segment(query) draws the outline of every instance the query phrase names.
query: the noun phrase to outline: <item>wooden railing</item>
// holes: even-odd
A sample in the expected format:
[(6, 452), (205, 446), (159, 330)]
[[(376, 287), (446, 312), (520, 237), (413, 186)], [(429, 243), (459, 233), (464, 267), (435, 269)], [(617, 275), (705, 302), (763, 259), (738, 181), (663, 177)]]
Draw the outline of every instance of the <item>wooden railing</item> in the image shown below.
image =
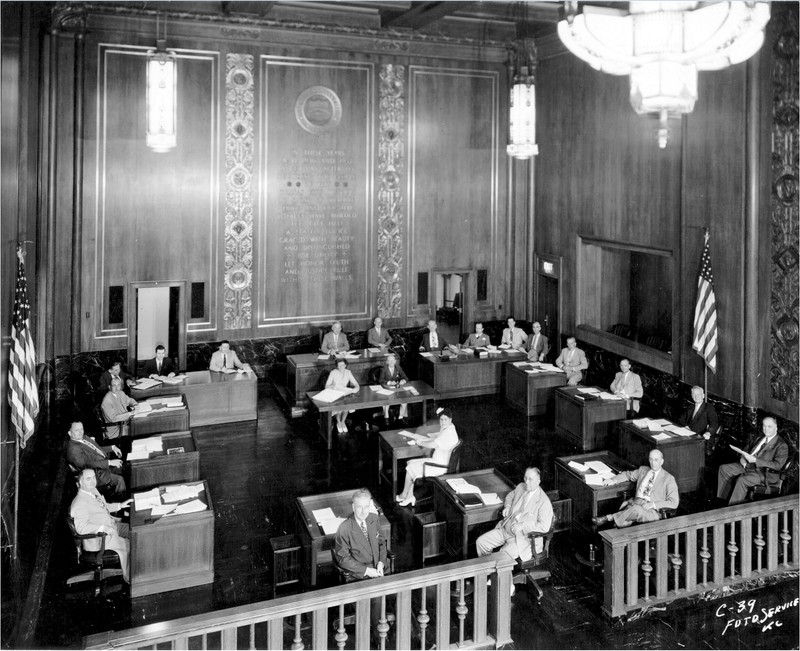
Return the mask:
[(605, 552), (604, 599), (603, 610), (614, 618), (632, 611), (719, 588), (798, 569), (799, 544), (798, 535), (798, 495), (783, 497), (714, 510), (626, 528), (601, 532)]
[[(394, 638), (397, 649), (430, 648), (435, 644), (437, 649), (495, 648), (510, 643), (510, 590), (514, 563), (505, 553), (498, 553), (478, 558), (344, 585), (116, 632), (97, 634), (84, 638), (84, 647), (90, 649), (126, 648), (199, 649), (284, 649), (370, 648), (370, 599), (380, 599), (381, 616), (376, 628), (379, 641), (373, 648), (387, 649), (387, 603), (396, 616)], [(345, 625), (345, 618), (354, 614), (354, 624)], [(451, 628), (451, 608), (456, 620)], [(468, 581), (474, 586), (472, 593), (467, 589)], [(412, 626), (415, 632), (412, 647)]]

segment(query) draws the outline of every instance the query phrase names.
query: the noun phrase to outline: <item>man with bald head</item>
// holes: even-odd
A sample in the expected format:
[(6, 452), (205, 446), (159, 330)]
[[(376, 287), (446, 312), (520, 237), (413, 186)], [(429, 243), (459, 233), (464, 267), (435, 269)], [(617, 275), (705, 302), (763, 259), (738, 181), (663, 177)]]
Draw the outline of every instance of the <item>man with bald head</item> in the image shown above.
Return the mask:
[(625, 471), (604, 482), (606, 486), (629, 481), (637, 481), (635, 497), (625, 501), (616, 513), (593, 518), (594, 525), (600, 526), (612, 522), (618, 527), (626, 527), (635, 523), (652, 522), (660, 519), (659, 509), (664, 508), (676, 509), (679, 503), (679, 492), (674, 476), (663, 469), (664, 458), (661, 450), (653, 449), (649, 454), (649, 466), (642, 466), (632, 471)]
[(126, 486), (122, 473), (122, 454), (118, 446), (99, 446), (92, 438), (85, 435), (83, 424), (79, 421), (73, 421), (68, 433), (69, 439), (66, 453), (67, 461), (74, 469), (79, 471), (89, 468), (95, 470), (98, 488), (108, 487), (116, 496), (123, 496), (126, 492)]

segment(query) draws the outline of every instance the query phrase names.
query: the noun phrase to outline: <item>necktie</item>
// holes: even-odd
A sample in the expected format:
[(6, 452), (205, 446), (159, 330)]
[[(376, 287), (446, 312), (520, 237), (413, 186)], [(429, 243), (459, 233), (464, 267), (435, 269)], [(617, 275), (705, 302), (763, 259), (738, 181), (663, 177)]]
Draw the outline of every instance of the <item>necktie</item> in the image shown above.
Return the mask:
[(432, 334), (430, 338), (430, 342), (431, 348), (437, 348), (438, 346), (438, 339), (436, 335)]
[(105, 502), (99, 494), (100, 493), (94, 493), (94, 497), (108, 514), (108, 510), (107, 506)]
[(654, 482), (655, 474), (653, 470), (651, 469), (648, 474), (648, 478), (644, 481), (641, 497), (646, 499), (649, 498)]
[(157, 371), (159, 375), (161, 371), (161, 360), (157, 361)]
[(227, 368), (227, 359), (225, 354), (223, 352), (223, 368)]
[(538, 351), (538, 340), (539, 336), (538, 334), (534, 336), (534, 342), (533, 346), (534, 350)]
[(104, 459), (106, 457), (105, 453), (98, 447), (89, 441), (85, 439), (81, 439), (81, 441), (80, 442), (89, 447), (94, 451), (101, 455)]
[(369, 540), (369, 536), (366, 525), (365, 521), (360, 522), (360, 527), (365, 537)]

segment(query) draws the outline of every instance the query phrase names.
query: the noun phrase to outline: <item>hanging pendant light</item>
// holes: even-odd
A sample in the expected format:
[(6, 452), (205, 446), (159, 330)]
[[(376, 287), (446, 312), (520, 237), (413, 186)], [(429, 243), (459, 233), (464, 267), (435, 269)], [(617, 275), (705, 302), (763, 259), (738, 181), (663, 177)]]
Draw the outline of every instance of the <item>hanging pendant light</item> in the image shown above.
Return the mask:
[(163, 38), (159, 38), (159, 18), (157, 15), (157, 48), (147, 52), (146, 136), (146, 145), (157, 153), (167, 152), (175, 147), (177, 143), (176, 115), (177, 107), (177, 57), (174, 52), (166, 49), (166, 20), (164, 20), (164, 31)]
[(513, 68), (513, 83), (510, 94), (509, 133), (509, 143), (507, 147), (507, 155), (522, 160), (528, 159), (538, 154), (538, 146), (536, 142), (536, 90), (535, 81), (536, 59), (536, 50), (532, 39), (527, 39), (522, 41), (517, 45), (516, 52), (512, 54), (510, 64)]

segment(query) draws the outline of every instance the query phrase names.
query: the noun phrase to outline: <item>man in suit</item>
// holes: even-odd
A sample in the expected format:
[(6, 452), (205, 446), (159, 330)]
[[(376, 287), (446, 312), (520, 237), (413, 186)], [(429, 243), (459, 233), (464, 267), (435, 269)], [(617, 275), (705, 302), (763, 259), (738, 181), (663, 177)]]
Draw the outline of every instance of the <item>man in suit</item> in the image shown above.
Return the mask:
[(626, 527), (636, 523), (656, 521), (660, 519), (659, 509), (664, 508), (676, 509), (679, 503), (679, 494), (677, 484), (673, 476), (663, 469), (664, 456), (660, 450), (654, 449), (649, 454), (649, 466), (642, 466), (635, 470), (623, 472), (603, 483), (607, 486), (628, 481), (637, 481), (635, 497), (625, 501), (617, 512), (609, 515), (593, 518), (594, 524), (600, 526), (614, 521), (616, 527)]
[(166, 348), (162, 345), (158, 345), (155, 350), (155, 358), (146, 361), (144, 365), (144, 376), (153, 379), (157, 379), (161, 376), (174, 377), (175, 375), (174, 363), (170, 358), (166, 356)]
[(479, 322), (476, 322), (475, 327), (475, 332), (470, 334), (464, 344), (464, 347), (472, 348), (481, 347), (487, 347), (490, 343), (489, 337), (484, 332), (483, 324)]
[(342, 331), (342, 327), (340, 321), (336, 321), (332, 324), (331, 331), (324, 335), (320, 351), (324, 354), (336, 354), (348, 351), (350, 348), (346, 335)]
[(516, 350), (523, 351), (528, 337), (526, 333), (520, 328), (516, 328), (515, 324), (515, 320), (512, 316), (507, 319), (508, 327), (504, 329), (502, 334), (501, 345), (507, 345)]
[(436, 320), (429, 320), (427, 325), (428, 329), (428, 332), (424, 334), (419, 348), (419, 352), (425, 352), (440, 351), (448, 348), (458, 350), (453, 346), (448, 345), (444, 338), (438, 334)]
[(532, 328), (532, 333), (528, 340), (528, 360), (536, 362), (544, 361), (546, 356), (549, 352), (549, 343), (547, 337), (541, 334), (541, 326), (539, 322), (534, 322)]
[[(554, 514), (551, 502), (540, 486), (540, 472), (538, 468), (528, 467), (525, 472), (524, 483), (520, 483), (506, 496), (502, 513), (502, 518), (493, 529), (481, 535), (476, 542), (478, 556), (490, 554), (499, 547), (513, 559), (530, 560), (532, 556), (531, 544), (528, 535), (535, 532), (544, 533), (548, 532), (552, 526)], [(535, 542), (535, 553), (541, 553), (543, 546), (542, 538), (537, 538)]]
[(582, 380), (582, 371), (588, 368), (588, 362), (584, 352), (577, 347), (576, 339), (570, 336), (567, 340), (567, 348), (562, 349), (560, 354), (556, 361), (556, 366), (564, 370), (566, 374), (567, 382), (568, 386), (575, 386)]
[[(387, 545), (378, 528), (378, 515), (369, 512), (372, 505), (372, 495), (365, 487), (355, 492), (352, 499), (352, 514), (340, 524), (335, 535), (333, 552), (337, 565), (348, 573), (348, 581), (383, 577), (387, 571)], [(380, 620), (380, 599), (372, 599), (371, 604), (371, 613), (373, 626)]]
[[(67, 444), (66, 457), (68, 462), (75, 470), (79, 471), (89, 468), (95, 470), (97, 487), (108, 487), (116, 496), (123, 496), (126, 492), (126, 485), (122, 473), (122, 454), (118, 446), (100, 446), (90, 437), (85, 436), (84, 428), (81, 422), (75, 421), (71, 425), (68, 435), (70, 439)], [(110, 458), (113, 453), (117, 458)]]
[[(105, 541), (105, 549), (114, 551), (119, 555), (124, 580), (129, 583), (129, 526), (111, 516), (111, 512), (116, 512), (129, 505), (132, 500), (116, 503), (107, 503), (105, 499), (96, 489), (97, 482), (94, 469), (88, 468), (81, 471), (78, 480), (78, 492), (70, 507), (70, 515), (73, 519), (76, 532), (81, 535), (103, 532), (107, 534)], [(83, 540), (84, 549), (88, 551), (100, 551), (101, 539)]]
[(368, 330), (367, 336), (368, 346), (380, 348), (383, 352), (391, 346), (392, 340), (387, 330), (382, 327), (382, 317), (376, 317), (373, 323), (373, 327)]
[(131, 409), (135, 408), (137, 402), (125, 394), (122, 389), (122, 380), (119, 378), (114, 378), (111, 383), (111, 387), (102, 401), (101, 406), (104, 416), (109, 423), (120, 423), (121, 427), (117, 430), (111, 428), (107, 431), (106, 438), (117, 438), (117, 436), (129, 436), (128, 421), (133, 417), (134, 413)]
[(121, 362), (115, 361), (100, 375), (98, 387), (99, 396), (103, 398), (110, 388), (113, 378), (119, 378), (122, 382), (123, 389), (127, 394), (129, 391), (129, 387), (133, 385), (134, 381), (132, 377), (126, 372), (121, 370)]
[(713, 406), (705, 401), (704, 390), (698, 386), (694, 386), (691, 390), (691, 396), (694, 404), (681, 414), (677, 421), (680, 426), (687, 426), (696, 433), (702, 435), (707, 441), (718, 431), (718, 419), (717, 414)]
[(640, 399), (643, 395), (643, 390), (640, 377), (631, 371), (631, 365), (629, 359), (622, 359), (619, 364), (620, 369), (610, 387), (612, 393), (625, 399), (627, 407), (627, 413), (629, 418), (634, 417), (640, 410)]
[(219, 349), (213, 353), (210, 361), (209, 370), (225, 373), (234, 373), (237, 369), (246, 370), (250, 369), (249, 365), (240, 361), (235, 351), (230, 348), (230, 344), (228, 340), (224, 340), (220, 342)]
[(718, 486), (717, 497), (721, 500), (727, 499), (730, 493), (729, 506), (744, 502), (749, 488), (758, 485), (768, 485), (771, 474), (779, 472), (784, 465), (788, 457), (788, 445), (777, 433), (777, 421), (771, 417), (765, 417), (762, 422), (763, 435), (747, 453), (734, 446), (730, 447), (741, 454), (738, 462), (721, 465), (718, 471)]

